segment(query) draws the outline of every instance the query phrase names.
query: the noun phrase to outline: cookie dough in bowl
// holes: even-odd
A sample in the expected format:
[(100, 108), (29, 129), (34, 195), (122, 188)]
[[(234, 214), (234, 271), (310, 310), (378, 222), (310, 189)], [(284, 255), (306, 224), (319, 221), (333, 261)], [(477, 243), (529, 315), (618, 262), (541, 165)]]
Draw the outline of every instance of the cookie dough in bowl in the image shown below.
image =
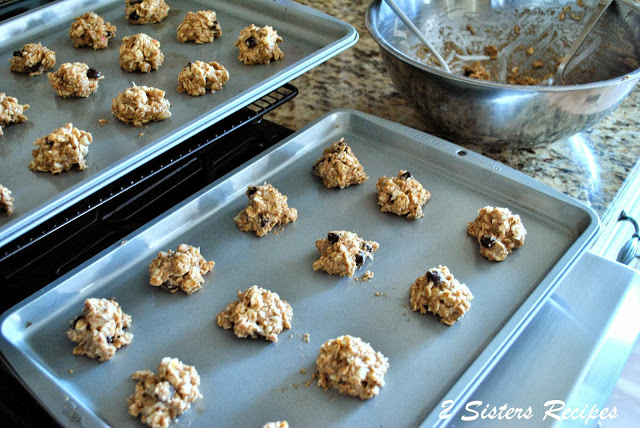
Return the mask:
[(220, 23), (217, 21), (215, 12), (211, 10), (204, 10), (196, 12), (188, 12), (183, 21), (178, 28), (177, 33), (177, 39), (180, 43), (193, 42), (200, 44), (213, 42), (215, 38), (221, 37), (222, 33)]
[(86, 166), (85, 158), (92, 140), (92, 134), (74, 127), (72, 123), (67, 123), (66, 125), (38, 139), (33, 144), (38, 148), (31, 151), (34, 159), (29, 163), (29, 168), (35, 171), (50, 172), (55, 175), (64, 171), (68, 171), (76, 164), (81, 172)]
[(42, 74), (45, 71), (54, 67), (56, 63), (56, 55), (54, 51), (48, 49), (39, 43), (29, 43), (24, 45), (21, 49), (13, 52), (13, 56), (9, 58), (10, 66), (10, 70), (17, 73), (28, 73), (31, 77)]
[(115, 117), (125, 123), (132, 124), (138, 127), (143, 125), (152, 121), (161, 121), (171, 117), (170, 106), (170, 102), (164, 98), (165, 91), (151, 87), (134, 85), (121, 93), (112, 100), (112, 111)]
[(120, 66), (125, 70), (129, 72), (139, 71), (145, 73), (159, 69), (164, 60), (164, 55), (160, 49), (160, 42), (144, 33), (139, 33), (131, 36), (124, 37), (119, 52), (119, 58)]
[(2, 128), (14, 123), (22, 123), (28, 120), (24, 113), (24, 111), (30, 108), (30, 104), (19, 104), (17, 99), (0, 92), (0, 136), (2, 136), (3, 132)]
[(140, 25), (157, 23), (163, 21), (167, 16), (170, 8), (164, 0), (125, 0), (125, 16), (129, 23), (134, 24), (140, 24)]
[(267, 64), (274, 60), (278, 60), (284, 58), (284, 54), (279, 48), (278, 43), (284, 41), (271, 26), (267, 26), (260, 28), (252, 24), (250, 26), (243, 29), (234, 45), (239, 48), (239, 54), (238, 59), (246, 65), (263, 64)]
[(474, 221), (468, 223), (468, 234), (476, 238), (480, 248), (480, 253), (489, 260), (496, 261), (503, 261), (515, 249), (519, 248), (523, 245), (527, 232), (522, 223), (519, 215), (515, 215), (507, 208), (487, 206), (479, 210), (478, 215)]
[(91, 11), (75, 18), (70, 27), (69, 34), (75, 48), (86, 46), (92, 47), (95, 50), (105, 49), (108, 45), (108, 41), (116, 36), (116, 27), (109, 22), (105, 22), (102, 17)]
[(214, 61), (206, 63), (202, 61), (191, 62), (183, 68), (178, 77), (178, 83), (177, 92), (185, 92), (192, 96), (198, 96), (203, 95), (208, 91), (213, 93), (221, 89), (225, 83), (229, 80), (229, 74), (225, 67)]
[(48, 73), (48, 79), (50, 84), (60, 97), (64, 98), (73, 97), (79, 97), (83, 98), (87, 97), (98, 89), (99, 83), (104, 77), (96, 68), (90, 68), (87, 64), (77, 62), (73, 63), (62, 63), (57, 71)]

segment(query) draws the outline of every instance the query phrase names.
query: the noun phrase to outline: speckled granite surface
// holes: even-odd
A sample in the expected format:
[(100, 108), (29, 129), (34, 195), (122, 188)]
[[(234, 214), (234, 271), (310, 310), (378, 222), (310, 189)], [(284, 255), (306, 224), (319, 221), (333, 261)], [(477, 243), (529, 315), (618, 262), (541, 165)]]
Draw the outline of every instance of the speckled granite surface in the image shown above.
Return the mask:
[[(598, 214), (602, 215), (622, 183), (640, 157), (640, 87), (636, 87), (629, 97), (612, 113), (591, 129), (567, 140), (554, 142), (532, 149), (501, 148), (497, 149), (466, 145), (465, 147), (488, 156), (535, 178), (591, 206)], [(365, 12), (370, 0), (298, 0), (298, 2), (336, 17), (354, 26), (360, 35), (360, 39), (355, 46), (311, 70), (292, 82), (299, 90), (298, 96), (266, 117), (268, 119), (292, 129), (299, 129), (328, 112), (336, 109), (349, 108), (365, 112), (422, 130), (421, 119), (396, 91), (382, 61), (378, 46), (368, 33), (365, 23)]]

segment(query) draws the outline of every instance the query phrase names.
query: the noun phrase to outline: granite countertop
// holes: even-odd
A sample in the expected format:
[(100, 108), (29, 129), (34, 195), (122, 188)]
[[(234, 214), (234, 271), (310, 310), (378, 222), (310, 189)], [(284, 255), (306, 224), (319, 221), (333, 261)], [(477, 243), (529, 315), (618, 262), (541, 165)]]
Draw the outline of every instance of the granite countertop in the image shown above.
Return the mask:
[[(590, 206), (601, 216), (640, 157), (640, 87), (636, 87), (617, 109), (592, 128), (568, 139), (548, 143), (532, 149), (506, 147), (502, 148), (488, 148), (483, 146), (462, 144), (466, 148), (480, 153), (520, 171)], [(292, 84), (299, 89), (298, 96), (268, 115), (267, 119), (295, 130), (299, 129), (328, 112), (338, 109), (349, 108), (368, 113), (424, 131), (421, 118), (399, 95), (387, 73), (376, 43), (368, 33), (365, 23), (365, 13), (370, 0), (296, 0), (300, 3), (329, 14), (353, 25), (360, 35), (359, 41), (352, 47), (294, 80)]]

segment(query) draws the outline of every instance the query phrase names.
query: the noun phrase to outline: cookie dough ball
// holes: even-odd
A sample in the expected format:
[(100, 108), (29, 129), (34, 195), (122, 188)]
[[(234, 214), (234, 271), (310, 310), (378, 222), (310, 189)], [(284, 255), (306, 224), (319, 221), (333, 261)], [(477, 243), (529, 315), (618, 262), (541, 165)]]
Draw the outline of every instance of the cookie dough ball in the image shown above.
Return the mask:
[(127, 400), (129, 407), (129, 414), (134, 417), (140, 417), (142, 422), (154, 428), (167, 428), (173, 420), (189, 409), (192, 403), (203, 396), (199, 390), (200, 378), (196, 369), (192, 366), (186, 365), (176, 358), (165, 357), (161, 361), (155, 374), (149, 370), (142, 370), (134, 372), (130, 378), (139, 382), (135, 385), (135, 391)]
[(15, 123), (21, 123), (26, 121), (29, 119), (24, 115), (24, 111), (30, 108), (30, 104), (19, 104), (16, 98), (8, 96), (4, 93), (0, 93), (0, 136), (2, 136), (3, 132), (2, 128)]
[(71, 328), (67, 331), (67, 335), (70, 340), (79, 344), (73, 349), (74, 355), (85, 355), (90, 358), (96, 358), (101, 362), (106, 361), (113, 357), (116, 351), (123, 346), (130, 344), (134, 335), (123, 330), (131, 325), (131, 316), (123, 312), (119, 304), (114, 299), (94, 298), (85, 299), (83, 313), (71, 320)]
[(143, 33), (139, 33), (134, 35), (122, 38), (124, 39), (119, 51), (119, 61), (122, 68), (129, 72), (140, 71), (146, 73), (159, 68), (162, 64), (165, 57), (160, 49), (160, 42)]
[(279, 48), (278, 43), (284, 41), (271, 26), (266, 26), (262, 28), (257, 27), (253, 24), (242, 30), (238, 39), (234, 44), (239, 50), (239, 54), (238, 59), (246, 65), (263, 64), (268, 64), (272, 60), (277, 60), (283, 58), (284, 54)]
[(396, 178), (384, 177), (379, 178), (376, 185), (378, 196), (378, 203), (381, 207), (381, 212), (390, 212), (402, 216), (406, 215), (408, 219), (416, 219), (424, 216), (422, 210), (422, 206), (430, 199), (431, 195), (408, 171), (400, 170)]
[(230, 303), (225, 309), (216, 316), (218, 326), (227, 329), (233, 328), (236, 336), (240, 338), (250, 337), (254, 339), (259, 336), (263, 337), (268, 341), (277, 342), (279, 333), (284, 329), (291, 329), (292, 309), (287, 301), (280, 299), (278, 294), (255, 285), (243, 292), (238, 292), (238, 300)]
[(89, 133), (74, 127), (71, 122), (66, 125), (38, 139), (33, 144), (38, 148), (31, 151), (34, 159), (29, 163), (29, 168), (35, 171), (50, 172), (54, 175), (63, 171), (68, 171), (76, 164), (81, 172), (86, 166), (85, 157), (88, 152), (89, 146), (92, 141), (92, 135)]
[(349, 146), (342, 137), (339, 141), (333, 143), (329, 148), (325, 148), (321, 158), (317, 160), (313, 167), (314, 174), (322, 178), (325, 187), (329, 188), (333, 188), (337, 187), (342, 189), (351, 185), (362, 183), (369, 178), (365, 173), (363, 167), (353, 153)]
[(75, 62), (76, 63), (62, 63), (57, 71), (48, 73), (49, 84), (54, 88), (59, 96), (63, 98), (74, 97), (87, 97), (98, 89), (99, 83), (104, 77), (99, 71), (94, 68), (90, 68), (87, 64)]
[(248, 186), (246, 193), (249, 199), (249, 203), (247, 207), (240, 212), (234, 219), (241, 230), (247, 232), (253, 231), (258, 237), (264, 236), (278, 224), (285, 224), (297, 220), (297, 210), (294, 208), (289, 208), (287, 202), (287, 197), (270, 184), (265, 183), (263, 186)]
[(178, 245), (177, 252), (170, 250), (166, 252), (159, 252), (157, 256), (152, 262), (149, 267), (150, 283), (153, 286), (159, 286), (173, 293), (180, 289), (189, 295), (202, 288), (201, 284), (204, 283), (204, 275), (213, 269), (215, 262), (205, 260), (198, 248), (185, 244)]
[(129, 23), (134, 24), (151, 24), (160, 22), (167, 17), (170, 7), (166, 4), (164, 0), (125, 0), (125, 16)]
[(325, 342), (322, 346), (316, 361), (318, 385), (324, 389), (335, 388), (342, 394), (358, 397), (362, 400), (371, 398), (379, 394), (380, 390), (385, 384), (384, 378), (389, 366), (388, 359), (381, 353), (374, 350), (370, 344), (357, 337), (353, 337), (348, 334)]
[(326, 238), (320, 239), (315, 242), (316, 247), (320, 253), (320, 257), (313, 265), (313, 270), (323, 270), (329, 274), (338, 275), (342, 277), (346, 275), (350, 277), (355, 273), (355, 270), (363, 266), (367, 259), (373, 259), (373, 254), (379, 247), (379, 243), (372, 241), (365, 241), (356, 234), (348, 231), (340, 230), (342, 231), (330, 231)]
[(70, 27), (69, 34), (75, 48), (86, 46), (92, 47), (95, 50), (105, 49), (108, 45), (108, 41), (116, 36), (116, 27), (109, 22), (105, 22), (102, 17), (91, 11), (75, 18)]
[(141, 126), (152, 121), (163, 121), (171, 116), (169, 101), (164, 98), (165, 92), (156, 88), (144, 86), (133, 86), (120, 94), (112, 100), (112, 111), (115, 117), (125, 123), (129, 123), (135, 126)]
[(6, 187), (0, 184), (0, 210), (4, 211), (8, 215), (13, 214), (14, 210), (14, 198), (11, 196), (12, 192)]
[(440, 317), (442, 323), (451, 326), (469, 310), (473, 295), (465, 284), (458, 281), (450, 272), (446, 266), (437, 266), (439, 267), (430, 269), (423, 275), (417, 278), (413, 285), (410, 288), (410, 303), (413, 311), (418, 311), (423, 314), (430, 312)]
[(478, 240), (481, 254), (488, 259), (494, 261), (502, 261), (510, 254), (512, 250), (521, 247), (524, 243), (527, 231), (522, 224), (519, 215), (513, 215), (509, 209), (487, 206), (480, 209), (478, 215), (474, 221), (468, 223), (468, 233)]
[(209, 43), (215, 39), (221, 37), (222, 33), (221, 27), (219, 23), (216, 19), (216, 13), (210, 10), (194, 12), (188, 12), (183, 21), (178, 28), (177, 33), (177, 40), (181, 43), (190, 42), (194, 42), (198, 44)]
[(19, 73), (28, 73), (31, 77), (42, 74), (45, 71), (54, 67), (56, 62), (56, 56), (54, 51), (48, 49), (39, 43), (30, 43), (24, 45), (21, 49), (13, 52), (13, 56), (9, 59), (11, 71)]
[(229, 74), (225, 67), (214, 61), (206, 63), (202, 61), (189, 62), (187, 66), (183, 68), (178, 77), (178, 83), (177, 92), (185, 92), (193, 96), (198, 96), (203, 95), (208, 91), (213, 93), (221, 89), (224, 84), (229, 80)]

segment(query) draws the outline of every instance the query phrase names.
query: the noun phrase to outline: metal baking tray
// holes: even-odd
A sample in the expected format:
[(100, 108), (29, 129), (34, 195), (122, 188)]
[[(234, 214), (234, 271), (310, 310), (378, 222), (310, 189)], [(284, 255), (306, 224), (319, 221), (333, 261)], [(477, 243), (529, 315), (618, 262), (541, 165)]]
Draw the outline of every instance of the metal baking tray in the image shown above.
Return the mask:
[[(0, 90), (31, 106), (27, 112), (28, 122), (7, 127), (0, 139), (0, 183), (12, 190), (16, 209), (12, 216), (0, 215), (0, 246), (76, 201), (210, 125), (356, 43), (359, 35), (352, 26), (322, 13), (289, 0), (269, 1), (265, 0), (173, 1), (167, 18), (160, 23), (151, 25), (131, 25), (124, 18), (124, 1), (64, 0), (42, 7), (0, 25)], [(39, 42), (56, 52), (56, 70), (61, 63), (80, 61), (99, 70), (105, 75), (97, 92), (84, 99), (61, 99), (50, 86), (46, 74), (32, 77), (9, 71), (8, 59), (16, 49), (29, 42)], [(92, 134), (93, 140), (87, 156), (88, 168), (81, 172), (74, 170), (57, 175), (32, 171), (28, 168), (34, 141), (68, 122)], [(138, 128), (120, 122), (111, 114), (111, 100), (134, 83), (163, 89), (172, 105), (170, 119)], [(233, 46), (241, 29), (252, 24), (273, 26), (284, 39), (280, 45), (285, 55), (284, 59), (265, 65), (245, 66), (237, 58), (237, 48)], [(187, 63), (196, 59), (217, 61), (228, 69), (231, 80), (218, 92), (194, 98), (176, 90), (178, 74)], [(143, 32), (159, 40), (165, 57), (164, 63), (158, 70), (148, 73), (128, 73), (120, 68), (118, 58), (122, 37)], [(69, 24), (78, 15), (93, 10), (117, 27), (117, 34), (106, 50), (94, 51), (90, 48), (74, 49), (68, 35)], [(176, 31), (187, 11), (214, 9), (223, 31), (222, 37), (209, 44), (177, 43)], [(108, 119), (108, 124), (101, 128), (97, 120)]]
[[(133, 423), (125, 404), (135, 385), (128, 377), (137, 369), (155, 369), (161, 358), (170, 355), (196, 367), (201, 376), (203, 399), (179, 419), (184, 426), (260, 426), (268, 421), (286, 420), (293, 426), (373, 426), (414, 426), (439, 413), (442, 400), (467, 397), (505, 352), (600, 226), (593, 210), (529, 177), (445, 141), (395, 123), (348, 109), (330, 113), (211, 185), (10, 310), (1, 317), (0, 350), (32, 392), (61, 424), (70, 425), (81, 418), (86, 426), (105, 424), (120, 426)], [(379, 396), (364, 401), (321, 390), (311, 378), (320, 344), (343, 334), (358, 336), (389, 358), (390, 367)], [(72, 355), (73, 346), (64, 333), (88, 297), (115, 297), (132, 319), (133, 344), (119, 350), (111, 361), (103, 363)], [(236, 338), (231, 331), (216, 327), (215, 315), (253, 283), (276, 292), (293, 306), (293, 329), (283, 331), (277, 343)], [(475, 296), (469, 312), (451, 328), (441, 324), (436, 317), (410, 311), (407, 292), (415, 279), (437, 264), (447, 265), (458, 279), (467, 284)], [(181, 242), (200, 247), (204, 256), (217, 262), (201, 290), (190, 296), (169, 293), (148, 285), (148, 265), (159, 251), (177, 247)], [(312, 271), (312, 263), (319, 256), (313, 242), (335, 229), (353, 230), (365, 239), (380, 242), (379, 250), (357, 275), (368, 269), (376, 274), (368, 283)], [(484, 205), (506, 206), (520, 215), (528, 232), (525, 245), (498, 264), (480, 256), (475, 240), (466, 234), (467, 224)], [(267, 181), (281, 190), (298, 212), (298, 220), (262, 238), (240, 231), (232, 219), (247, 203), (245, 187)], [(400, 169), (409, 170), (432, 194), (421, 219), (412, 221), (378, 210), (375, 186), (378, 176), (397, 174)], [(326, 189), (311, 169), (325, 146), (344, 136), (370, 177), (365, 183), (340, 190)]]

